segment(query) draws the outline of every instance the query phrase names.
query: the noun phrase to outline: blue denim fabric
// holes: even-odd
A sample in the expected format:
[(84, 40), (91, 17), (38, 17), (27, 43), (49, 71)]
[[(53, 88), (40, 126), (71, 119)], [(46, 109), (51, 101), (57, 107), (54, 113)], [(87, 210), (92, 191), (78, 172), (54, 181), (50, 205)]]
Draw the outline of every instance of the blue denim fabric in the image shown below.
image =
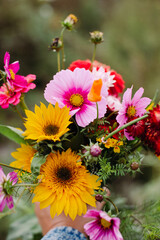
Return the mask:
[(76, 229), (69, 227), (61, 226), (63, 227), (58, 227), (50, 230), (41, 240), (84, 240), (88, 239), (83, 235), (85, 234), (83, 234)]

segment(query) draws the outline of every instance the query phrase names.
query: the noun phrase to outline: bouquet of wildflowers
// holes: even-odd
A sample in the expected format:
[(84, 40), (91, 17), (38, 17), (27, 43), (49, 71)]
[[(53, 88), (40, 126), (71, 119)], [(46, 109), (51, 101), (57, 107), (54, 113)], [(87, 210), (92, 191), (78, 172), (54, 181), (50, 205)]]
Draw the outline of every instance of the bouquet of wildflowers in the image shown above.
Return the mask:
[[(103, 33), (98, 31), (90, 33), (94, 49), (92, 60), (77, 60), (71, 63), (69, 67), (65, 69), (65, 60), (63, 35), (65, 30), (72, 30), (77, 20), (76, 16), (70, 14), (62, 23), (62, 30), (59, 38), (53, 39), (50, 49), (57, 53), (58, 71), (47, 85), (44, 92), (44, 98), (48, 101), (48, 106), (40, 102), (39, 106), (35, 105), (34, 111), (29, 110), (24, 100), (25, 93), (37, 86), (33, 82), (37, 77), (32, 74), (22, 76), (17, 74), (20, 66), (18, 61), (10, 63), (10, 54), (6, 52), (4, 58), (4, 69), (0, 71), (1, 77), (0, 98), (0, 105), (3, 109), (10, 107), (15, 111), (24, 123), (24, 131), (16, 127), (0, 125), (0, 133), (21, 145), (11, 155), (15, 160), (8, 167), (13, 170), (5, 176), (2, 167), (0, 168), (0, 217), (4, 216), (16, 209), (14, 205), (15, 200), (21, 198), (25, 191), (29, 191), (33, 196), (32, 202), (40, 202), (40, 208), (50, 207), (51, 218), (63, 212), (73, 220), (77, 215), (92, 218), (92, 222), (87, 223), (84, 228), (89, 238), (95, 240), (104, 239), (123, 240), (129, 224), (129, 231), (138, 234), (143, 239), (156, 239), (160, 238), (159, 223), (147, 225), (142, 213), (139, 220), (138, 213), (128, 207), (118, 207), (110, 196), (110, 192), (107, 184), (112, 182), (114, 178), (128, 174), (134, 175), (140, 169), (143, 157), (140, 151), (142, 147), (149, 148), (160, 160), (160, 105), (155, 103), (155, 99), (152, 100), (146, 97), (142, 97), (144, 90), (141, 86), (132, 97), (133, 86), (125, 90), (125, 83), (122, 76), (109, 66), (95, 60), (95, 56), (97, 45), (103, 42)], [(92, 210), (87, 210), (87, 205), (96, 207), (96, 201), (106, 201), (104, 211)], [(154, 208), (160, 219), (160, 202), (154, 204)], [(8, 165), (0, 162), (0, 166)], [(152, 206), (148, 206), (149, 212)], [(118, 95), (123, 93), (122, 98)], [(5, 209), (6, 204), (9, 210)]]

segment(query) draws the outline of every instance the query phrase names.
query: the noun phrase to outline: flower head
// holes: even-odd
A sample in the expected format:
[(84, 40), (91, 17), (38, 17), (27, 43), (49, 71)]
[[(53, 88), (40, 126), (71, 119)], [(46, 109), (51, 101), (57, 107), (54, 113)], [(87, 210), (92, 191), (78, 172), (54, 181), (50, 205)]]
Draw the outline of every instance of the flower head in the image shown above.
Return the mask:
[(37, 142), (44, 140), (60, 141), (60, 137), (66, 133), (69, 129), (68, 126), (71, 122), (68, 120), (70, 119), (69, 110), (66, 106), (61, 109), (60, 107), (59, 109), (58, 103), (56, 103), (55, 108), (50, 104), (48, 105), (48, 109), (42, 102), (40, 107), (39, 108), (36, 104), (35, 109), (35, 113), (29, 110), (26, 110), (26, 116), (27, 116), (25, 125), (26, 129), (24, 133), (22, 134), (24, 135), (26, 139), (30, 139), (37, 140)]
[[(131, 87), (126, 90), (123, 96), (122, 106), (116, 118), (117, 122), (118, 122), (120, 127), (126, 123), (127, 122), (136, 117), (140, 117), (146, 112), (146, 108), (150, 103), (151, 101), (152, 100), (146, 97), (142, 97), (144, 90), (145, 89), (141, 88), (137, 91), (132, 99), (131, 100), (132, 92), (132, 88), (134, 87)], [(124, 130), (125, 135), (129, 141), (132, 138), (128, 135), (126, 130)]]
[(62, 48), (63, 44), (60, 38), (57, 37), (53, 39), (52, 43), (49, 48), (49, 50), (54, 50), (52, 51), (57, 52)]
[(11, 209), (12, 209), (14, 205), (13, 201), (13, 197), (11, 196), (13, 189), (13, 185), (15, 185), (17, 183), (18, 179), (17, 173), (13, 172), (8, 173), (7, 176), (4, 173), (2, 168), (0, 166), (0, 212), (2, 212), (6, 204), (10, 210)]
[(13, 167), (20, 168), (28, 172), (31, 172), (31, 163), (33, 158), (36, 151), (36, 150), (29, 145), (23, 144), (21, 144), (21, 148), (18, 148), (16, 152), (13, 152), (11, 153), (12, 157), (16, 159), (16, 161), (14, 161), (11, 163), (9, 164)]
[(90, 238), (92, 240), (108, 239), (115, 240), (123, 240), (123, 238), (119, 230), (120, 223), (120, 219), (116, 217), (113, 218), (109, 216), (106, 212), (102, 211), (94, 210), (88, 210), (84, 217), (87, 218), (92, 218), (96, 219), (84, 225), (84, 228), (86, 233)]
[(93, 102), (97, 102), (101, 101), (101, 97), (102, 99), (101, 95), (102, 81), (102, 79), (97, 79), (99, 80), (94, 80), (93, 84), (90, 90), (90, 91), (87, 96), (89, 101)]
[(71, 30), (72, 30), (74, 24), (75, 25), (76, 24), (78, 20), (76, 16), (73, 14), (69, 14), (66, 19), (62, 22), (62, 27), (63, 25), (66, 29)]
[[(47, 86), (44, 95), (46, 100), (54, 105), (57, 101), (60, 107), (66, 106), (70, 108), (70, 113), (72, 116), (75, 114), (76, 121), (79, 126), (85, 127), (94, 120), (97, 116), (97, 112), (96, 103), (88, 100), (87, 96), (92, 86), (94, 79), (93, 75), (90, 71), (83, 69), (76, 68), (73, 72), (69, 70), (63, 70), (57, 73)], [(106, 112), (106, 92), (104, 87), (102, 86), (101, 94), (103, 98), (98, 103), (99, 117), (103, 117)]]
[[(115, 96), (117, 98), (119, 94), (120, 93), (124, 90), (125, 86), (124, 81), (121, 75), (116, 72), (115, 70), (111, 70), (110, 68), (111, 67), (107, 65), (94, 60), (93, 65), (90, 60), (86, 59), (88, 60), (77, 60), (73, 62), (70, 64), (69, 69), (72, 71), (74, 71), (75, 68), (84, 68), (87, 70), (91, 70), (94, 74), (95, 69), (94, 71), (95, 68), (98, 72), (100, 68), (104, 70), (106, 74), (103, 82), (106, 82), (107, 87), (109, 87), (109, 95)], [(102, 76), (102, 70), (100, 70), (101, 74)], [(102, 80), (104, 79), (101, 76)]]
[(10, 104), (15, 105), (17, 105), (20, 101), (21, 93), (17, 87), (12, 84), (8, 82), (9, 83), (3, 84), (0, 88), (0, 106), (5, 109), (6, 108), (8, 108)]
[(86, 213), (87, 209), (86, 203), (95, 207), (95, 197), (93, 197), (94, 189), (98, 189), (101, 181), (97, 181), (99, 176), (94, 175), (90, 175), (84, 166), (81, 165), (80, 157), (71, 151), (69, 148), (66, 152), (58, 153), (50, 153), (45, 164), (42, 165), (40, 173), (44, 175), (44, 178), (40, 184), (36, 188), (34, 192), (36, 196), (33, 198), (33, 202), (40, 201), (40, 208), (44, 208), (50, 205), (50, 212), (52, 219), (57, 212), (58, 216), (63, 210), (66, 216), (68, 215), (74, 220), (77, 215), (81, 215)]
[(154, 150), (156, 155), (159, 156), (160, 156), (160, 106), (158, 103), (156, 107), (155, 107), (151, 110), (149, 112), (147, 119), (143, 120), (145, 121), (145, 131), (143, 135), (141, 137), (142, 141), (146, 144), (152, 149)]
[(103, 32), (97, 31), (92, 31), (94, 32), (90, 32), (91, 42), (93, 42), (95, 44), (99, 44), (103, 42), (104, 41), (103, 36)]

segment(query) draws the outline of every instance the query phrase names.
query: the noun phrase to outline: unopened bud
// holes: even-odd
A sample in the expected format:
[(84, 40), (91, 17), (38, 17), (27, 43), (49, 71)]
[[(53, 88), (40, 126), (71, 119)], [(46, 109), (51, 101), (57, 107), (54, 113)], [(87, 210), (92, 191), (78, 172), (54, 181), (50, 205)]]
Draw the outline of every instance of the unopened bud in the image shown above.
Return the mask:
[(72, 30), (73, 25), (75, 25), (76, 24), (78, 20), (76, 16), (73, 14), (69, 14), (66, 19), (62, 22), (62, 27), (63, 25), (66, 29), (71, 30)]
[(94, 32), (90, 32), (91, 40), (91, 42), (95, 43), (93, 44), (98, 44), (104, 41), (103, 36), (103, 32), (97, 31), (92, 31)]
[(139, 163), (135, 162), (132, 162), (131, 167), (132, 170), (137, 170), (139, 167)]
[(103, 201), (103, 196), (99, 194), (98, 193), (95, 197), (96, 201), (101, 202)]
[(62, 40), (61, 42), (60, 38), (56, 37), (58, 38), (54, 38), (52, 43), (49, 48), (49, 50), (54, 50), (52, 51), (58, 52), (62, 47)]
[(101, 153), (102, 152), (101, 148), (97, 145), (96, 144), (92, 146), (91, 146), (90, 150), (90, 154), (94, 157), (98, 157)]

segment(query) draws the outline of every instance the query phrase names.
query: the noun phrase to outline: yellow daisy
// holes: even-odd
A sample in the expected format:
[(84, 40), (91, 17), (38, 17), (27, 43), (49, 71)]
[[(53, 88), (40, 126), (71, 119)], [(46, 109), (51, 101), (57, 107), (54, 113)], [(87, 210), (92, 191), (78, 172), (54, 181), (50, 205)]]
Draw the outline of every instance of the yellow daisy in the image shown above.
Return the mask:
[(37, 140), (37, 142), (39, 142), (43, 140), (47, 140), (60, 141), (60, 137), (66, 133), (69, 130), (68, 126), (71, 122), (69, 120), (71, 116), (69, 114), (69, 110), (66, 106), (61, 109), (61, 107), (60, 109), (57, 102), (54, 108), (51, 104), (48, 105), (48, 109), (42, 102), (40, 107), (39, 108), (36, 104), (35, 107), (35, 113), (29, 110), (25, 110), (27, 116), (25, 125), (26, 129), (26, 131), (22, 134), (24, 135), (26, 139), (30, 139)]
[(52, 219), (56, 214), (59, 215), (64, 211), (65, 215), (68, 215), (74, 220), (77, 215), (81, 215), (86, 213), (87, 209), (86, 203), (96, 208), (94, 193), (94, 189), (98, 189), (100, 185), (100, 181), (97, 182), (98, 176), (94, 175), (91, 175), (81, 163), (80, 156), (77, 155), (69, 149), (65, 152), (59, 153), (52, 153), (48, 156), (45, 164), (41, 168), (41, 173), (44, 177), (43, 181), (37, 186), (34, 192), (36, 196), (33, 198), (33, 202), (40, 202), (40, 208), (44, 208), (50, 206), (50, 212)]
[(20, 168), (29, 172), (31, 172), (31, 163), (34, 155), (36, 151), (36, 150), (29, 145), (21, 144), (21, 148), (15, 149), (18, 151), (11, 153), (12, 157), (16, 159), (17, 160), (9, 164), (13, 167), (15, 167)]

